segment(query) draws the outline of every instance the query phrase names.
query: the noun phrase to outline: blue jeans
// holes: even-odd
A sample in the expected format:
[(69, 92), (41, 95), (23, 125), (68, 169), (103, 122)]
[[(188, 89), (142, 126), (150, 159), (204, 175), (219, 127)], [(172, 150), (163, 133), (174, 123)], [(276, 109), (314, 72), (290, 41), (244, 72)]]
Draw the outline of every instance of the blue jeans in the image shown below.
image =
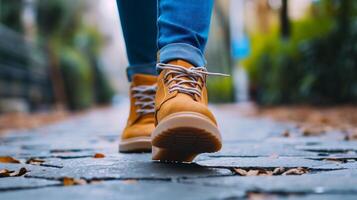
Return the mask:
[(206, 63), (204, 56), (204, 51), (207, 41), (213, 4), (213, 0), (117, 0), (121, 23), (125, 40), (129, 65), (127, 72), (129, 82), (134, 74), (139, 73), (157, 75), (156, 62), (166, 63), (173, 60), (180, 59), (187, 61), (196, 66), (204, 66)]

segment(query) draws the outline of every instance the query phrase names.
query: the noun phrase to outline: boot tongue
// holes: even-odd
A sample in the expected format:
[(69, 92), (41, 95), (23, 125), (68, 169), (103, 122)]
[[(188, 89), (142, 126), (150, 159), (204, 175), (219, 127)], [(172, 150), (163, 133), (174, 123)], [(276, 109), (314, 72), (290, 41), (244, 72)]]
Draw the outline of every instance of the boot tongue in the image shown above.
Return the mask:
[(195, 66), (190, 63), (183, 60), (175, 60), (170, 62), (167, 64), (178, 65), (188, 69), (192, 67), (193, 67)]
[(132, 84), (133, 86), (148, 85), (154, 85), (157, 81), (157, 77), (152, 75), (142, 74), (135, 74), (132, 79)]

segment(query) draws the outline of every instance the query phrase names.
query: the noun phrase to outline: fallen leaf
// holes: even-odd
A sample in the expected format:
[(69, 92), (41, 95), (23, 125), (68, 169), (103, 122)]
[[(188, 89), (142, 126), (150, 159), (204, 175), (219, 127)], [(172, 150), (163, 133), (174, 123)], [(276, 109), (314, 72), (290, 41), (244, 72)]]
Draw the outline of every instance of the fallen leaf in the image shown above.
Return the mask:
[(285, 130), (282, 134), (283, 137), (290, 137), (290, 133), (289, 130)]
[(83, 185), (87, 184), (87, 181), (83, 179), (77, 179), (70, 177), (64, 177), (62, 180), (62, 182), (64, 186), (79, 185)]
[(27, 173), (28, 171), (26, 168), (22, 167), (23, 168), (19, 168), (21, 169), (16, 173), (11, 176), (21, 176)]
[(275, 168), (272, 173), (274, 174), (272, 175), (280, 175), (286, 171), (285, 168), (281, 167), (277, 167), (279, 168)]
[(323, 134), (325, 131), (322, 127), (312, 126), (307, 126), (303, 127), (301, 131), (304, 137), (305, 136), (314, 136)]
[(246, 176), (247, 175), (247, 171), (243, 169), (239, 168), (234, 168), (235, 173), (236, 173), (241, 176)]
[(127, 179), (129, 180), (124, 180), (123, 183), (128, 184), (136, 184), (137, 182), (137, 180), (133, 179)]
[(257, 176), (259, 174), (259, 170), (250, 170), (247, 172), (247, 176)]
[(290, 169), (283, 173), (282, 175), (300, 175), (304, 174), (308, 172), (308, 170), (304, 168), (299, 167), (297, 168)]
[(88, 183), (93, 184), (98, 184), (102, 182), (101, 180), (92, 180)]
[(0, 170), (0, 177), (16, 177), (21, 176), (27, 173), (29, 171), (26, 168), (22, 167), (18, 172), (14, 171), (11, 171), (7, 169), (4, 169)]
[(104, 158), (106, 156), (104, 154), (100, 153), (96, 153), (94, 156), (94, 158)]
[(33, 158), (31, 158), (27, 160), (26, 163), (27, 164), (39, 165), (45, 162), (44, 160)]
[(332, 158), (325, 158), (324, 161), (330, 161), (335, 162), (342, 163), (345, 161), (343, 160), (338, 158), (334, 158), (330, 157)]
[(7, 169), (1, 169), (0, 172), (0, 177), (10, 177), (10, 174), (14, 172), (15, 171), (11, 171)]
[(1, 156), (0, 159), (0, 163), (19, 163), (21, 162), (9, 156)]

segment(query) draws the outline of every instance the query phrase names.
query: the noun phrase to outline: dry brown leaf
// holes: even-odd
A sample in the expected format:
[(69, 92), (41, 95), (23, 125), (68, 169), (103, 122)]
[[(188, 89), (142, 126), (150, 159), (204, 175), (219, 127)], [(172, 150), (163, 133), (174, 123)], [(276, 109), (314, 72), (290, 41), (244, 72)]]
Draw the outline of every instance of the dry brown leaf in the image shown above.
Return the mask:
[(290, 169), (283, 173), (282, 175), (300, 175), (304, 174), (308, 172), (308, 170), (304, 168), (299, 167), (297, 168)]
[(257, 176), (259, 174), (259, 170), (250, 170), (247, 172), (247, 176)]
[(25, 168), (24, 167), (20, 168), (20, 170), (16, 173), (12, 175), (14, 176), (21, 176), (27, 173), (29, 171)]
[(11, 171), (7, 169), (1, 169), (0, 172), (0, 177), (10, 177), (11, 173), (15, 172), (13, 171)]
[(0, 156), (0, 163), (19, 163), (21, 162), (9, 156)]
[(353, 140), (357, 140), (357, 129), (353, 129), (355, 130), (347, 131), (346, 137), (345, 135), (345, 140), (349, 141)]
[(106, 156), (104, 154), (100, 153), (96, 153), (94, 156), (94, 158), (104, 158)]
[(133, 179), (127, 179), (129, 180), (124, 180), (123, 183), (128, 184), (136, 184), (137, 182), (137, 180)]
[(18, 172), (15, 171), (11, 171), (7, 169), (4, 169), (0, 170), (0, 177), (14, 177), (21, 176), (27, 173), (29, 171), (26, 168), (22, 167)]
[(290, 137), (291, 136), (289, 130), (285, 130), (282, 134), (283, 137)]
[(337, 158), (330, 157), (332, 158), (325, 158), (324, 161), (329, 161), (341, 163), (345, 162), (341, 159)]
[(101, 180), (92, 180), (88, 183), (93, 184), (98, 184), (102, 182)]
[(64, 186), (79, 185), (83, 185), (87, 184), (87, 181), (83, 179), (77, 179), (70, 177), (64, 177), (62, 180), (62, 182)]
[(281, 167), (277, 167), (279, 168), (275, 168), (272, 173), (274, 174), (272, 175), (280, 175), (286, 171), (285, 168)]
[(236, 173), (241, 176), (246, 176), (247, 175), (247, 171), (243, 169), (239, 168), (234, 168), (235, 173)]
[(304, 137), (305, 136), (314, 136), (323, 134), (325, 131), (324, 127), (318, 126), (307, 126), (303, 127), (301, 131)]
[(31, 158), (27, 160), (26, 163), (27, 164), (39, 165), (45, 162), (44, 160), (33, 158)]

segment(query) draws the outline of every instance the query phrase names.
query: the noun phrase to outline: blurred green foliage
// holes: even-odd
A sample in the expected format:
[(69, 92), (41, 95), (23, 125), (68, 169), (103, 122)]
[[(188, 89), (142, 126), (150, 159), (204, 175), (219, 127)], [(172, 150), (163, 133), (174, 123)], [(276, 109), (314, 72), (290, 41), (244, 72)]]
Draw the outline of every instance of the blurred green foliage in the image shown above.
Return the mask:
[(22, 32), (23, 30), (23, 28), (21, 20), (21, 11), (23, 8), (23, 1), (21, 0), (10, 1), (8, 0), (0, 0), (0, 23), (12, 29), (17, 32)]
[(262, 104), (279, 104), (302, 103), (324, 104), (345, 103), (353, 103), (357, 102), (357, 27), (356, 19), (357, 9), (357, 1), (347, 0), (340, 1), (328, 0), (322, 0), (311, 8), (310, 12), (304, 19), (292, 22), (292, 32), (290, 38), (286, 39), (281, 38), (279, 34), (278, 28), (273, 28), (271, 32), (267, 34), (263, 34), (259, 33), (252, 35), (252, 55), (242, 62), (249, 74), (251, 80), (252, 90), (257, 101)]
[(37, 19), (39, 39), (47, 48), (48, 53), (52, 55), (50, 63), (57, 63), (63, 76), (66, 96), (68, 107), (74, 110), (87, 108), (91, 106), (95, 103), (106, 103), (110, 102), (114, 92), (103, 72), (99, 57), (100, 51), (103, 44), (103, 40), (101, 35), (95, 27), (90, 27), (82, 22), (82, 17), (84, 6), (84, 0), (37, 0)]

